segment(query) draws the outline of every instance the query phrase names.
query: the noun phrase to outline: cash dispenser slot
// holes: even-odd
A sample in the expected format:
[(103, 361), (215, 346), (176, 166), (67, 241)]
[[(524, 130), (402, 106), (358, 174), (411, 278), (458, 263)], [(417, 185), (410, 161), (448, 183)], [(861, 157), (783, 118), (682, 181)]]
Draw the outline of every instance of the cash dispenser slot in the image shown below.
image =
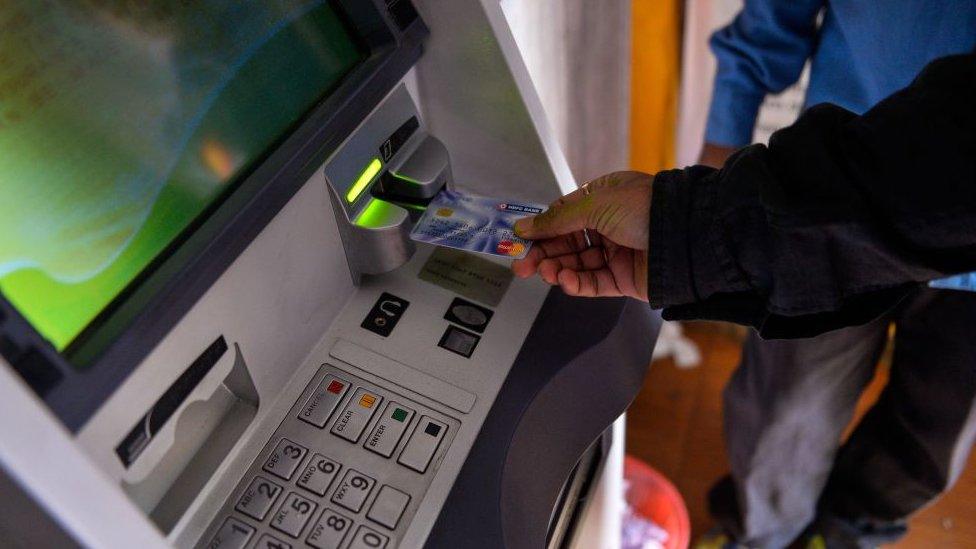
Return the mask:
[(123, 488), (161, 530), (167, 532), (176, 524), (254, 419), (259, 406), (259, 397), (239, 346), (229, 347), (224, 337), (220, 336), (183, 372), (136, 422), (132, 429), (115, 448), (115, 453), (126, 469), (122, 482)]

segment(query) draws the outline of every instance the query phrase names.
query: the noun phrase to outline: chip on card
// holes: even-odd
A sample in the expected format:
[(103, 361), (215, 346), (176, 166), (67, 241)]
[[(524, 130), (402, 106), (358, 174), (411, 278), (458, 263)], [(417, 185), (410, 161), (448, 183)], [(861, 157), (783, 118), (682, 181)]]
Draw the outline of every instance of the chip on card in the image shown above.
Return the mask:
[(444, 189), (433, 198), (423, 215), (410, 234), (411, 239), (436, 245), (514, 259), (524, 258), (531, 246), (532, 242), (515, 236), (513, 228), (516, 220), (543, 212), (547, 207), (543, 205), (507, 201), (474, 195), (453, 190)]

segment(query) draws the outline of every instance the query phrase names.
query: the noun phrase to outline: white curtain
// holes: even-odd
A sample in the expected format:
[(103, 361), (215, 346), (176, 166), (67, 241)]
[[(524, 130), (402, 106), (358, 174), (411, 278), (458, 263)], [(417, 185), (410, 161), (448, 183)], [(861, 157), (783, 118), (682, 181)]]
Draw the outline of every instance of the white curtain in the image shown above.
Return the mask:
[(553, 128), (562, 146), (574, 175), (580, 183), (607, 172), (627, 168), (629, 157), (631, 0), (502, 0), (502, 6)]

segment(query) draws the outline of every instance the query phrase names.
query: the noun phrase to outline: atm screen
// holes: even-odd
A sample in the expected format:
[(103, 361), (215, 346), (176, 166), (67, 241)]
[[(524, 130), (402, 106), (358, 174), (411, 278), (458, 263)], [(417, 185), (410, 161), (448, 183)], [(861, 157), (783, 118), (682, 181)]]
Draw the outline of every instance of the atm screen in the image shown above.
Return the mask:
[(144, 272), (177, 244), (184, 232), (232, 190), (235, 183), (276, 146), (314, 105), (335, 89), (341, 78), (367, 56), (329, 2), (322, 0), (5, 0), (0, 6), (0, 292), (57, 350), (64, 350)]

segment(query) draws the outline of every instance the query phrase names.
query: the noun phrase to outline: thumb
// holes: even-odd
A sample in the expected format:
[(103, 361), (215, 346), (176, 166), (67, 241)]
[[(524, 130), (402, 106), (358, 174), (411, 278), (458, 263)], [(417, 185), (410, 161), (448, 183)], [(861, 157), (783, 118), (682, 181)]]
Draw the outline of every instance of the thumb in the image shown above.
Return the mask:
[(584, 229), (593, 228), (589, 220), (594, 216), (590, 215), (595, 207), (591, 194), (578, 201), (558, 203), (552, 206), (544, 212), (534, 217), (528, 217), (520, 219), (514, 225), (515, 234), (520, 237), (532, 240), (550, 238), (567, 234)]

